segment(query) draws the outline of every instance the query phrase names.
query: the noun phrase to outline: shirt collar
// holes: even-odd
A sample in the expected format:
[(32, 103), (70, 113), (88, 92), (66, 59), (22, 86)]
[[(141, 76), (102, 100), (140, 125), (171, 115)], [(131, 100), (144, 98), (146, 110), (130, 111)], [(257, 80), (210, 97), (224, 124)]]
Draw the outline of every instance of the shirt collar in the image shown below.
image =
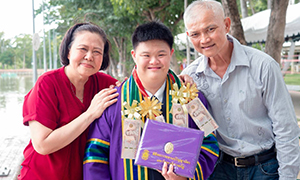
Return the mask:
[(201, 56), (197, 59), (199, 59), (199, 65), (197, 67), (196, 72), (200, 72), (201, 73), (207, 68), (209, 68), (208, 63), (208, 57), (204, 56)]
[[(157, 91), (157, 92), (153, 95), (157, 97), (160, 102), (163, 102), (163, 95), (165, 88), (166, 84), (166, 80), (163, 84)], [(147, 94), (148, 94), (150, 98), (151, 96), (152, 98), (153, 94), (149, 92), (149, 91), (145, 89)]]
[(227, 37), (227, 39), (231, 42), (233, 42), (233, 50), (231, 58), (231, 64), (235, 66), (247, 66), (249, 67), (250, 65), (246, 52), (244, 48), (237, 39), (228, 34)]

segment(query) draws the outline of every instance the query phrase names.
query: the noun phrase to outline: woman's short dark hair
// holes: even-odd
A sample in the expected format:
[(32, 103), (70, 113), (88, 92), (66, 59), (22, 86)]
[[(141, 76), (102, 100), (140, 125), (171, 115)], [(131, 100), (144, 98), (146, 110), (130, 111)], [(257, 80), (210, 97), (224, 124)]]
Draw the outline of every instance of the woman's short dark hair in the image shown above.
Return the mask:
[(73, 42), (74, 42), (75, 36), (76, 34), (80, 32), (87, 31), (93, 33), (99, 34), (105, 44), (104, 46), (103, 61), (100, 70), (105, 70), (109, 65), (109, 41), (107, 38), (106, 34), (103, 29), (96, 25), (91, 23), (78, 23), (69, 28), (68, 30), (65, 34), (63, 39), (60, 45), (59, 54), (60, 52), (60, 60), (63, 66), (64, 65), (65, 66), (69, 64), (70, 63), (68, 57), (69, 52)]
[(156, 20), (141, 25), (136, 28), (132, 36), (132, 43), (133, 49), (136, 49), (140, 42), (144, 42), (150, 40), (160, 40), (165, 41), (169, 46), (171, 50), (174, 42), (174, 39), (172, 34), (169, 28), (161, 22), (157, 20)]

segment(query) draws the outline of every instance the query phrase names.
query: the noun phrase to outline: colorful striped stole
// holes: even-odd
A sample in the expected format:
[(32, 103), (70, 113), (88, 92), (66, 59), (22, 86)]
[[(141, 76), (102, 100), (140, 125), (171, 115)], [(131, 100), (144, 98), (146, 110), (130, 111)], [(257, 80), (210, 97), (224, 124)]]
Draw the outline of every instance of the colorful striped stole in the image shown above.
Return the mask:
[[(140, 102), (145, 98), (143, 97), (148, 97), (148, 95), (145, 90), (139, 78), (135, 69), (134, 69), (131, 76), (130, 77), (125, 83), (123, 83), (121, 91), (121, 105), (122, 103), (121, 111), (124, 111), (124, 107), (123, 105), (125, 101), (131, 105), (134, 99), (135, 101)], [(134, 164), (134, 160), (130, 159), (123, 159), (124, 173), (125, 180), (148, 180), (148, 168), (137, 165)], [(165, 108), (164, 112), (169, 116), (165, 116), (165, 118), (166, 122), (171, 124), (173, 123), (172, 119), (172, 115), (170, 112), (172, 105), (172, 97), (169, 92), (173, 87), (173, 83), (177, 82), (176, 83), (180, 86), (180, 81), (173, 71), (169, 70), (166, 79), (167, 80), (166, 85), (165, 95), (166, 101), (165, 99), (166, 104), (163, 107)], [(123, 121), (126, 117), (122, 114), (122, 128), (123, 126)], [(142, 120), (144, 124), (145, 122), (145, 117), (142, 117)]]

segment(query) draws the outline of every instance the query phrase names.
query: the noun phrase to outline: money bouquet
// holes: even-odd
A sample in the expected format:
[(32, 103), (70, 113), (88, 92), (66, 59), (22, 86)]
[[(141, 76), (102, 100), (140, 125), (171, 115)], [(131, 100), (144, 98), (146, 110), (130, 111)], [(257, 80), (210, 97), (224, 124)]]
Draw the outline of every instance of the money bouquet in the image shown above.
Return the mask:
[(206, 136), (218, 128), (218, 126), (213, 118), (198, 97), (198, 91), (195, 85), (196, 84), (190, 85), (188, 82), (187, 86), (182, 85), (180, 89), (176, 83), (173, 86), (173, 90), (170, 90), (170, 94), (172, 95), (172, 103), (173, 101), (172, 108), (173, 120), (173, 124), (176, 125), (184, 127), (188, 127), (188, 114), (190, 115), (193, 120), (200, 130), (204, 131), (204, 136)]

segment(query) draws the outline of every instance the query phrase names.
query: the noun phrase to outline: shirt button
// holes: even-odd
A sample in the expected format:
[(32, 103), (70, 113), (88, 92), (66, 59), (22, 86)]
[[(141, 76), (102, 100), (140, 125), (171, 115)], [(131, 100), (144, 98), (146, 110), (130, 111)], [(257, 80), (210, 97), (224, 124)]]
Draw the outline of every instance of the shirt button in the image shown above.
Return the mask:
[(227, 103), (227, 99), (223, 99), (225, 100), (222, 102)]
[(228, 122), (229, 121), (232, 119), (229, 117), (226, 118)]

